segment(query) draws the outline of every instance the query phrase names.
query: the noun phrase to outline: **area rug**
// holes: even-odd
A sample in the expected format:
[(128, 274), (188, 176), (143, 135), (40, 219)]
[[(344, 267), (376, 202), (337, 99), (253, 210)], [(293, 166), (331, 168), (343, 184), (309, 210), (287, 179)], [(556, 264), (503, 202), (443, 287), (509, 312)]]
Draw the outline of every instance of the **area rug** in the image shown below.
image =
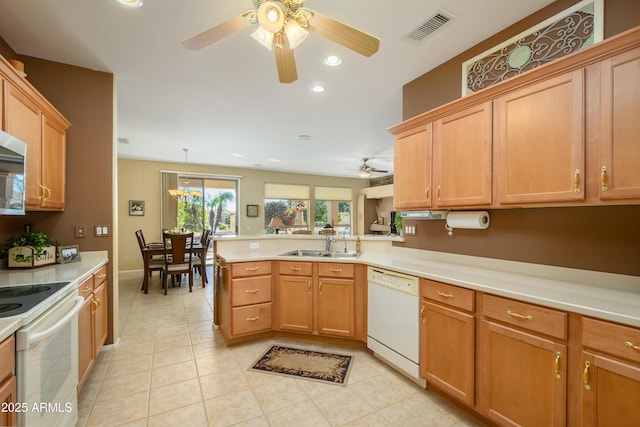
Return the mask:
[(255, 371), (295, 377), (310, 380), (345, 386), (352, 366), (353, 356), (330, 353), (273, 345), (248, 369)]

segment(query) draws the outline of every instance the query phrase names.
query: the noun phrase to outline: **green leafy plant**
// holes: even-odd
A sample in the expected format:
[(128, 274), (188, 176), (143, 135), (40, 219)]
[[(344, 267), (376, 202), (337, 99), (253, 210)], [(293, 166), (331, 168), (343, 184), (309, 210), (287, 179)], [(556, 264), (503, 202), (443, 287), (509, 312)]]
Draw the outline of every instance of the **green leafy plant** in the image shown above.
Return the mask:
[(394, 219), (394, 224), (398, 234), (402, 234), (403, 221), (402, 217), (398, 211)]
[(31, 261), (34, 257), (38, 257), (44, 254), (44, 248), (50, 246), (57, 246), (59, 241), (48, 237), (44, 232), (27, 232), (13, 239), (3, 248), (3, 253), (6, 253), (12, 247), (28, 246), (33, 248), (33, 256), (24, 257), (24, 261)]

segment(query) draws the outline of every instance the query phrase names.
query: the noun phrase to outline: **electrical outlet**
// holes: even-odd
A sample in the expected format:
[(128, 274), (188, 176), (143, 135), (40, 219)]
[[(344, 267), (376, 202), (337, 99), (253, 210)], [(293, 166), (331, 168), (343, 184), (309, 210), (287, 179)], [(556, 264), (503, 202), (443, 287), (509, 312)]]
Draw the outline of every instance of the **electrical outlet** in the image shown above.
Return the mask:
[(258, 242), (250, 242), (249, 248), (252, 249), (259, 249), (260, 246)]
[(96, 225), (95, 225), (94, 229), (94, 233), (95, 237), (102, 237), (102, 226)]
[(76, 225), (75, 228), (75, 237), (78, 238), (82, 238), (86, 237), (85, 226), (81, 225)]

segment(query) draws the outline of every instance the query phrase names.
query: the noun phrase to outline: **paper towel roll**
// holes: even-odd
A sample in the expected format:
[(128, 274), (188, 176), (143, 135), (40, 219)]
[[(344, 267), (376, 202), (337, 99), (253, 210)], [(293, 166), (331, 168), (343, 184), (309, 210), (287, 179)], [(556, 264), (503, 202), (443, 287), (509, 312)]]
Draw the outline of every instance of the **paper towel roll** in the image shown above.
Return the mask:
[(450, 212), (446, 218), (447, 225), (449, 228), (468, 229), (485, 229), (489, 227), (490, 219), (488, 212), (484, 211), (474, 211), (472, 212)]

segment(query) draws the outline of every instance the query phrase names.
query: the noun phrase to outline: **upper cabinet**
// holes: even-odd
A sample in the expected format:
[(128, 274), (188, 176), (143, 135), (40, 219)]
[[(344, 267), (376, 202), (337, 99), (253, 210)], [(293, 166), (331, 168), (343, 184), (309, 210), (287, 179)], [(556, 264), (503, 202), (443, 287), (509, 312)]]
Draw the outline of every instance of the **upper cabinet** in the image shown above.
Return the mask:
[(495, 138), (497, 161), (498, 199), (501, 204), (519, 203), (573, 201), (584, 199), (585, 148), (584, 127), (584, 95), (583, 70), (576, 71), (540, 82), (498, 97), (495, 102)]
[(640, 130), (640, 25), (632, 30), (479, 91), (422, 114), (389, 128), (395, 139), (394, 207), (400, 210), (444, 208), (504, 208), (526, 206), (559, 206), (640, 203), (640, 145), (638, 141)]
[(3, 86), (2, 103), (3, 130), (21, 140), (27, 144), (27, 158), (25, 182), (25, 202), (27, 210), (65, 210), (66, 162), (66, 131), (70, 124), (51, 104), (22, 77), (18, 75), (4, 59), (0, 58), (0, 80)]
[(394, 208), (398, 210), (431, 208), (431, 160), (432, 124), (427, 124), (396, 135), (394, 145)]
[(640, 101), (640, 47), (605, 60), (601, 64), (600, 140), (599, 162), (595, 173), (599, 172), (598, 187), (599, 198), (603, 200), (636, 198), (640, 198)]

